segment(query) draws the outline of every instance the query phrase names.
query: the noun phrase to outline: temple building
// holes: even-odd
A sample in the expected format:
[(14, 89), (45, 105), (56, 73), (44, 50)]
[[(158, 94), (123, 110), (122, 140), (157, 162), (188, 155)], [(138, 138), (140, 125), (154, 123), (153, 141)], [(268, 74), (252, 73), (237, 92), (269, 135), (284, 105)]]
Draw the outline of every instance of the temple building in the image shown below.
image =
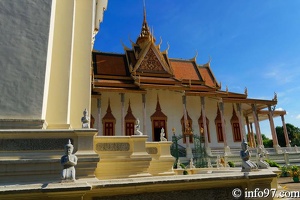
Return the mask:
[[(246, 144), (243, 140), (248, 133), (248, 141), (251, 147), (261, 147), (262, 143), (259, 122), (269, 118), (275, 150), (269, 154), (267, 158), (286, 165), (299, 162), (299, 147), (285, 148), (278, 147), (273, 118), (277, 116), (282, 117), (287, 147), (289, 142), (284, 120), (285, 111), (276, 111), (277, 96), (270, 100), (253, 99), (247, 98), (247, 90), (241, 94), (223, 90), (213, 73), (209, 62), (201, 65), (196, 63), (196, 57), (190, 60), (169, 58), (168, 50), (162, 51), (147, 23), (145, 10), (141, 32), (130, 48), (124, 46), (124, 54), (116, 54), (93, 51), (95, 36), (99, 30), (109, 0), (13, 0), (0, 2), (0, 22), (5, 25), (0, 36), (1, 47), (0, 60), (1, 95), (0, 100), (0, 200), (46, 199), (65, 200), (137, 199), (187, 199), (204, 196), (208, 199), (231, 199), (238, 188), (240, 192), (277, 187), (277, 169), (265, 169), (248, 173), (246, 177), (239, 167), (245, 161), (240, 158), (241, 143)], [(212, 162), (207, 162), (207, 168), (200, 168), (192, 157), (197, 143), (201, 138)], [(181, 138), (177, 141), (186, 151), (186, 161), (181, 163), (170, 151), (174, 143), (172, 138)], [(219, 168), (221, 154), (223, 161), (230, 157), (237, 167), (230, 169)], [(190, 161), (188, 169), (180, 165)]]
[[(275, 151), (280, 151), (275, 130), (274, 117), (281, 116), (283, 125), (285, 127), (284, 116), (286, 111), (278, 111), (274, 109), (277, 102), (277, 95), (275, 94), (273, 99), (268, 100), (247, 98), (247, 87), (244, 93), (236, 93), (221, 89), (221, 84), (216, 78), (210, 65), (210, 61), (204, 64), (198, 64), (195, 57), (189, 60), (185, 59), (169, 58), (168, 53), (169, 48), (164, 51), (160, 48), (162, 41), (158, 44), (147, 23), (145, 9), (140, 33), (135, 42), (131, 41), (131, 47), (126, 47), (123, 43), (124, 54), (109, 53), (93, 51), (92, 56), (93, 63), (91, 112), (93, 120), (91, 126), (98, 129), (98, 136), (118, 136), (133, 135), (135, 120), (139, 119), (141, 123), (141, 130), (144, 134), (149, 136), (149, 141), (159, 141), (161, 129), (164, 128), (166, 136), (170, 141), (173, 134), (182, 135), (181, 145), (193, 146), (193, 135), (203, 135), (207, 150), (212, 153), (214, 149), (224, 149), (226, 153), (233, 149), (240, 149), (240, 143), (246, 136), (251, 147), (262, 146), (263, 144), (260, 128), (260, 121), (269, 119)], [(286, 143), (289, 147), (288, 134), (285, 128)], [(256, 141), (254, 134), (256, 133)]]

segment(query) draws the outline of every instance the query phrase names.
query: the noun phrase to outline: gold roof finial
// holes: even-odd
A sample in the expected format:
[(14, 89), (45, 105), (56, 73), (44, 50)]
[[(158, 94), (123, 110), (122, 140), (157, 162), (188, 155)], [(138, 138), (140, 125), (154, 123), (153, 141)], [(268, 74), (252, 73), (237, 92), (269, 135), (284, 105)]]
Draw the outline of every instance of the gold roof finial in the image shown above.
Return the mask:
[(274, 96), (273, 101), (277, 101), (277, 94), (278, 93), (274, 92)]
[(248, 90), (246, 86), (245, 88), (244, 93), (247, 97), (248, 95)]
[(198, 51), (196, 49), (195, 52), (196, 52), (194, 57), (191, 59), (189, 60), (196, 62), (196, 59), (198, 55)]
[(127, 51), (125, 50), (130, 50), (130, 48), (129, 48), (124, 44), (122, 40), (120, 40), (124, 50)]
[(160, 47), (162, 43), (162, 37), (160, 37), (160, 41), (158, 45), (157, 46), (157, 47), (160, 51)]
[(167, 41), (167, 49), (162, 52), (168, 54), (168, 51), (170, 47), (169, 43)]
[(208, 64), (208, 66), (209, 68), (212, 60), (211, 56), (209, 56), (209, 60), (207, 64)]
[(136, 42), (138, 44), (142, 43), (146, 40), (147, 41), (151, 41), (152, 39), (154, 43), (155, 42), (155, 38), (152, 35), (146, 19), (146, 8), (145, 1), (142, 2), (144, 2), (143, 15), (143, 20), (141, 32)]
[(147, 37), (151, 35), (149, 26), (148, 25), (146, 18), (146, 11), (145, 0), (144, 3), (143, 16), (143, 20), (142, 29), (140, 35), (140, 37)]
[(143, 4), (144, 12), (144, 19), (146, 15), (146, 7), (145, 0), (143, 0)]

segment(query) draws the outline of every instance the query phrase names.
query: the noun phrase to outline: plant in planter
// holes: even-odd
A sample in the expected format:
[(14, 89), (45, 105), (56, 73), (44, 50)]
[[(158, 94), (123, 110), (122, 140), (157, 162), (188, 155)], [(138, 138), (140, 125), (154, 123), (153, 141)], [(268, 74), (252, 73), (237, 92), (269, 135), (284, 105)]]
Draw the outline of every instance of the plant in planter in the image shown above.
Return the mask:
[(183, 169), (184, 171), (183, 170), (183, 175), (188, 175), (188, 171), (186, 169), (186, 164), (185, 166), (182, 162), (181, 164), (179, 158), (173, 165), (173, 169)]
[(300, 171), (299, 167), (294, 165), (295, 166), (292, 166), (288, 172), (291, 177), (293, 178), (294, 182), (299, 182)]
[(235, 167), (235, 165), (232, 161), (228, 161), (228, 165), (233, 168)]
[(180, 166), (183, 170), (184, 168), (183, 175), (188, 175), (188, 171), (186, 170), (186, 166), (185, 165), (181, 163)]
[(285, 166), (281, 166), (283, 167), (280, 167), (280, 172), (281, 170), (280, 176), (283, 177), (288, 177), (289, 175), (288, 170), (289, 172), (289, 167)]
[(271, 167), (275, 167), (280, 168), (280, 166), (278, 165), (279, 164), (274, 161), (266, 159), (265, 162), (267, 162), (270, 166)]

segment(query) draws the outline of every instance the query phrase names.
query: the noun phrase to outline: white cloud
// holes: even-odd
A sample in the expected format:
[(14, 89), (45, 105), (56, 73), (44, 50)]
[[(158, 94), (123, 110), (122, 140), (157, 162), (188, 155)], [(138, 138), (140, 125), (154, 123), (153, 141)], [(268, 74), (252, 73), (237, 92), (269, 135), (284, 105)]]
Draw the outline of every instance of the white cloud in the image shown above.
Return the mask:
[(274, 110), (279, 111), (284, 111), (284, 109), (282, 108), (277, 108)]
[(281, 62), (277, 60), (276, 60), (272, 62), (274, 63), (272, 64), (267, 64), (267, 66), (263, 75), (264, 77), (268, 79), (272, 79), (273, 83), (276, 82), (277, 85), (283, 85), (289, 83), (297, 83), (299, 78), (299, 74), (300, 70), (298, 66), (298, 62), (295, 61)]
[(300, 115), (299, 113), (296, 117), (296, 119), (300, 119)]

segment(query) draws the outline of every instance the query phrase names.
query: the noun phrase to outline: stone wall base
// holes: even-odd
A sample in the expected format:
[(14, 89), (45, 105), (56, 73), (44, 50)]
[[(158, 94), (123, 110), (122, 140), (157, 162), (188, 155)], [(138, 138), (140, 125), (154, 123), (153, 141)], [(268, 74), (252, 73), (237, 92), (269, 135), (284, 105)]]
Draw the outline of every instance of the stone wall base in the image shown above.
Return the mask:
[(78, 130), (0, 130), (0, 185), (21, 184), (26, 183), (60, 181), (62, 168), (60, 161), (61, 157), (65, 154), (64, 147), (70, 139), (74, 147), (74, 152), (78, 159), (78, 163), (75, 167), (76, 171), (76, 179), (89, 178), (95, 178), (95, 170), (99, 161), (99, 156), (93, 151), (93, 137), (98, 131), (94, 129), (82, 129)]
[[(230, 172), (205, 174), (166, 176), (118, 179), (110, 180), (85, 179), (67, 183), (51, 182), (46, 182), (38, 184), (16, 185), (9, 185), (5, 187), (0, 187), (0, 200), (18, 200), (25, 199), (38, 200), (42, 199), (69, 200), (117, 200), (162, 199), (166, 200), (181, 199), (197, 199), (228, 200), (237, 199), (235, 200), (247, 199), (243, 196), (245, 191), (253, 191), (258, 188), (261, 191), (272, 188), (271, 181), (277, 178), (276, 174), (270, 171), (266, 170), (265, 171), (251, 172), (246, 176), (241, 172)], [(270, 195), (264, 199), (269, 200), (273, 198)], [(263, 198), (252, 198), (248, 199), (262, 199)]]

